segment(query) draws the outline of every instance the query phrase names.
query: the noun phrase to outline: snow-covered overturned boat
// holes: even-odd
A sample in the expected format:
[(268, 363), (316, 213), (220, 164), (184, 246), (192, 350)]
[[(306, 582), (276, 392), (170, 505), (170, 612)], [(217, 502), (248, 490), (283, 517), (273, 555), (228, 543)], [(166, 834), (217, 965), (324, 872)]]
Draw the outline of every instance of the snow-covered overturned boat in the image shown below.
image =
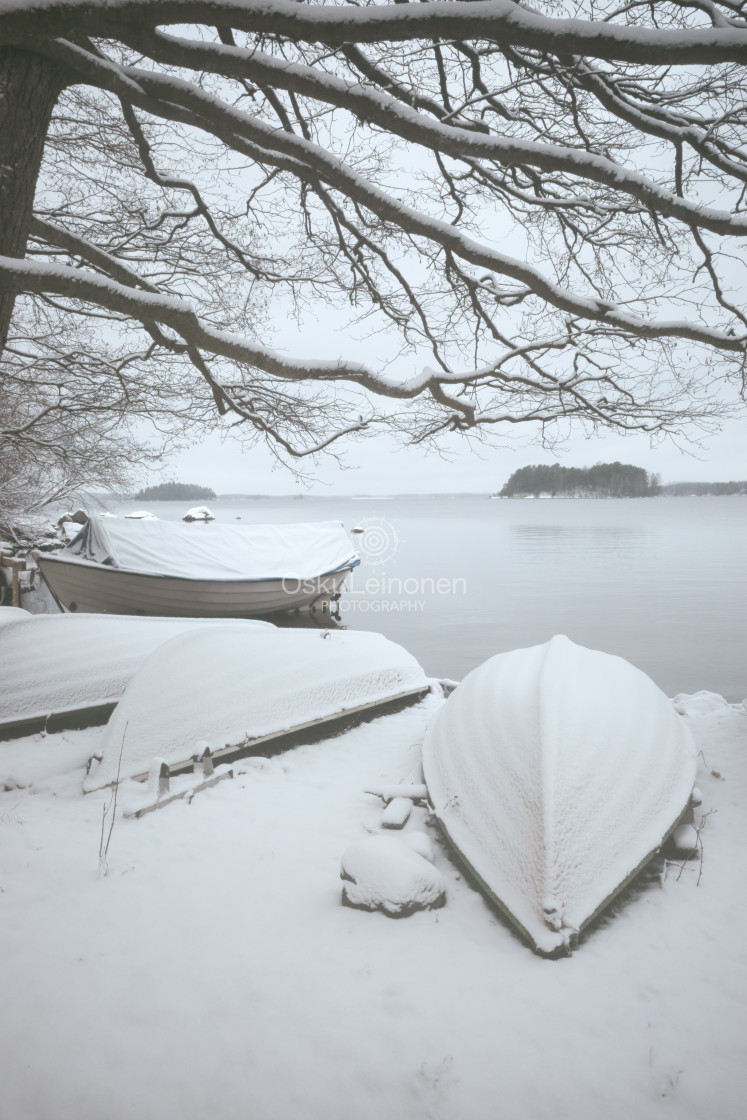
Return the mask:
[(73, 614), (33, 615), (22, 609), (2, 607), (0, 616), (0, 739), (11, 738), (36, 731), (105, 723), (136, 672), (156, 649), (172, 638), (191, 629), (220, 626), (228, 630), (268, 632), (275, 629), (270, 623), (257, 620), (212, 620), (200, 619)]
[(128, 520), (94, 515), (64, 550), (55, 555), (34, 554), (40, 571), (61, 609), (82, 612), (212, 618), (251, 617), (307, 607), (318, 607), (338, 599), (346, 576), (361, 561), (338, 521), (305, 524), (238, 526), (210, 523), (190, 524), (147, 519)]
[(469, 674), (448, 699), (427, 733), (423, 750), (424, 775), (434, 811), (448, 840), (488, 895), (540, 954), (552, 956), (571, 947), (577, 936), (642, 867), (676, 825), (688, 802), (695, 778), (696, 756), (689, 730), (668, 699), (646, 675), (621, 658), (578, 646), (558, 635), (546, 644), (495, 656)]
[(88, 792), (127, 778), (147, 775), (155, 758), (166, 762), (173, 774), (192, 767), (192, 759), (208, 748), (215, 760), (261, 748), (270, 741), (399, 701), (416, 698), (426, 693), (431, 685), (416, 659), (403, 648), (376, 633), (356, 631), (329, 631), (266, 628), (253, 630), (209, 624), (176, 636), (159, 647), (134, 675), (107, 726), (102, 743), (102, 758), (87, 777), (83, 788)]

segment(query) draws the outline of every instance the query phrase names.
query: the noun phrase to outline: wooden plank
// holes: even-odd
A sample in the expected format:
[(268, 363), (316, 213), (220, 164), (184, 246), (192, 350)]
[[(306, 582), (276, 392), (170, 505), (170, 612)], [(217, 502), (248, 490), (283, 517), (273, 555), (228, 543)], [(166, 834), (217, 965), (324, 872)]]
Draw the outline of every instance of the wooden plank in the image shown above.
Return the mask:
[(413, 803), (411, 799), (406, 797), (394, 797), (387, 805), (382, 814), (381, 821), (382, 828), (401, 830), (409, 819), (412, 809)]
[(106, 724), (117, 705), (118, 700), (112, 700), (81, 707), (44, 714), (36, 714), (26, 717), (0, 722), (0, 741), (23, 737), (42, 732), (54, 733), (66, 730), (74, 730)]
[(139, 819), (146, 814), (164, 807), (178, 800), (188, 799), (190, 803), (194, 795), (227, 779), (233, 779), (234, 775), (233, 769), (228, 769), (214, 774), (196, 784), (190, 784), (182, 789), (171, 791), (165, 796), (159, 796), (154, 801), (137, 808), (124, 808), (123, 815), (127, 818)]

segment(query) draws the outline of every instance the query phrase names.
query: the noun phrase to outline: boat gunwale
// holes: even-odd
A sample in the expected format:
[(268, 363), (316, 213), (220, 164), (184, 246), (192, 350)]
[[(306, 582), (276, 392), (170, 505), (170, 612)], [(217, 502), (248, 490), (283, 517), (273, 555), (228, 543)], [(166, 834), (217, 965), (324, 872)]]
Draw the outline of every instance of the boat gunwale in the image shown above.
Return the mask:
[[(248, 736), (236, 744), (228, 744), (219, 748), (211, 749), (211, 756), (214, 762), (234, 761), (244, 757), (251, 757), (256, 748), (279, 741), (285, 740), (305, 732), (311, 732), (369, 713), (376, 718), (377, 709), (402, 704), (409, 706), (421, 701), (432, 691), (432, 683), (428, 681), (389, 696), (380, 696), (348, 709), (344, 709), (297, 724), (291, 727), (272, 731), (260, 736)], [(191, 757), (178, 763), (170, 764), (169, 768), (172, 775), (189, 772), (193, 767), (195, 761)], [(148, 773), (142, 772), (131, 777), (133, 781), (143, 782), (148, 779)]]
[[(521, 936), (536, 955), (546, 959), (555, 959), (570, 956), (584, 936), (591, 932), (592, 925), (602, 917), (608, 908), (633, 882), (646, 866), (660, 851), (682, 821), (690, 805), (692, 793), (688, 794), (688, 798), (670, 826), (666, 829), (661, 838), (615, 888), (606, 895), (575, 930), (567, 926), (563, 937), (563, 931), (558, 931), (556, 946), (550, 950), (540, 946), (509, 906), (486, 881), (452, 836), (446, 823), (436, 811), (429, 792), (429, 805), (448, 852), (459, 863), (482, 892), (489, 905), (504, 918), (510, 928)], [(547, 926), (550, 937), (556, 932)]]
[(41, 553), (36, 550), (31, 553), (43, 576), (43, 564), (47, 563), (67, 565), (109, 573), (118, 573), (132, 577), (159, 580), (168, 580), (201, 586), (206, 584), (231, 585), (245, 584), (254, 585), (261, 583), (282, 583), (286, 580), (293, 580), (301, 584), (315, 580), (320, 580), (326, 577), (350, 572), (361, 563), (360, 558), (351, 563), (346, 562), (337, 568), (304, 577), (290, 574), (265, 577), (207, 578), (173, 575), (165, 573), (152, 573), (134, 569), (124, 568), (70, 556), (66, 557)]

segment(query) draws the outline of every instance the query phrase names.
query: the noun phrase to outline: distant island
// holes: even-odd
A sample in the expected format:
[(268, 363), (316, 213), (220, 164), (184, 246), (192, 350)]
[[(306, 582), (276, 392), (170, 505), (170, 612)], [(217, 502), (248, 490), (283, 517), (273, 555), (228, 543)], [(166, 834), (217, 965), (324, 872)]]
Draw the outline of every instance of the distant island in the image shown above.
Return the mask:
[(664, 495), (671, 496), (697, 496), (708, 495), (727, 496), (737, 494), (747, 495), (747, 481), (732, 481), (728, 482), (705, 483), (701, 482), (681, 482), (662, 485), (659, 492)]
[(190, 484), (169, 482), (148, 487), (140, 490), (134, 496), (134, 500), (155, 501), (180, 501), (200, 499), (216, 499), (216, 493), (211, 488)]
[(558, 464), (527, 466), (515, 471), (499, 493), (498, 497), (537, 497), (541, 496), (562, 497), (650, 497), (660, 493), (660, 481), (658, 475), (649, 475), (643, 468), (615, 462), (606, 464), (597, 464), (588, 468), (563, 467)]

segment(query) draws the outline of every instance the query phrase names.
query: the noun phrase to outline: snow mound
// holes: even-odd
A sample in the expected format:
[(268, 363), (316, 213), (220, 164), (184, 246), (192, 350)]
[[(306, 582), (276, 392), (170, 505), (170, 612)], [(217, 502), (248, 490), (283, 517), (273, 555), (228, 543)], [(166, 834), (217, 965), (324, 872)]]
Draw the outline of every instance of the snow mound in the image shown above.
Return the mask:
[[(0, 645), (0, 725), (78, 710), (118, 701), (135, 672), (160, 645), (177, 635), (193, 629), (217, 625), (213, 620), (80, 614), (32, 615), (20, 609), (1, 608), (2, 637)], [(233, 631), (273, 631), (271, 624), (259, 621), (227, 620), (218, 624)]]
[(445, 901), (445, 886), (440, 872), (425, 858), (401, 838), (388, 835), (375, 835), (353, 844), (344, 853), (341, 865), (341, 876), (343, 880), (342, 899), (344, 904), (358, 909), (381, 910), (391, 917), (406, 917), (418, 910), (441, 907)]
[(550, 956), (563, 950), (660, 845), (686, 807), (696, 774), (695, 748), (688, 729), (664, 694), (646, 675), (621, 658), (578, 646), (559, 635), (546, 644), (495, 656), (470, 673), (445, 703), (425, 736), (423, 768), (434, 810), (444, 832), (492, 900), (500, 906), (537, 951)]
[(435, 850), (434, 845), (431, 839), (426, 833), (416, 830), (407, 832), (401, 835), (401, 838), (404, 843), (423, 858), (432, 863), (435, 861)]
[(721, 695), (705, 690), (701, 690), (693, 694), (679, 694), (675, 696), (672, 702), (676, 711), (681, 715), (692, 717), (698, 717), (710, 715), (721, 710), (732, 707)]
[(206, 522), (215, 520), (215, 516), (208, 507), (204, 506), (190, 508), (181, 520), (188, 522), (192, 522), (199, 521)]
[(147, 773), (154, 755), (162, 756), (171, 766), (187, 762), (208, 743), (212, 753), (271, 737), (333, 719), (340, 715), (427, 690), (429, 682), (419, 664), (407, 651), (378, 634), (365, 632), (278, 629), (250, 632), (214, 624), (179, 635), (155, 651), (132, 680), (109, 723), (102, 742), (103, 759), (86, 779), (85, 791), (101, 788), (121, 778)]

